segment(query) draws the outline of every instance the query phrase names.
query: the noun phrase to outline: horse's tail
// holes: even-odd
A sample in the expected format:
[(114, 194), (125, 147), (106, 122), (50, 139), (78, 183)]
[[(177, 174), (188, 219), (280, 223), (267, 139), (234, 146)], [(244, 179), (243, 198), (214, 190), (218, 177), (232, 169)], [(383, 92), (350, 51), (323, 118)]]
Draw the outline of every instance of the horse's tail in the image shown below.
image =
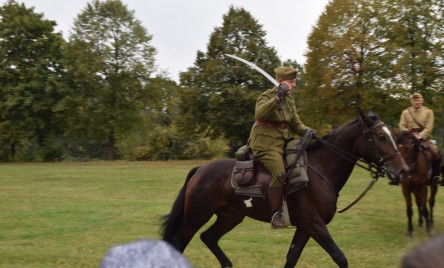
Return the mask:
[(189, 172), (186, 178), (185, 182), (176, 199), (169, 214), (162, 217), (162, 226), (159, 232), (161, 239), (169, 243), (173, 246), (177, 248), (178, 244), (178, 231), (179, 231), (184, 219), (184, 214), (185, 194), (188, 183), (191, 178), (195, 173), (199, 167), (193, 167)]

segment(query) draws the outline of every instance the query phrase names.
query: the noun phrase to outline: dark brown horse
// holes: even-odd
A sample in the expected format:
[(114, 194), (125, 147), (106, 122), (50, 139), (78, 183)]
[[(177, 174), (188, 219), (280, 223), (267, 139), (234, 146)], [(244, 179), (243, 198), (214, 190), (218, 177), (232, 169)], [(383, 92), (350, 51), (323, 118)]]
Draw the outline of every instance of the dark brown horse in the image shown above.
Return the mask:
[[(402, 177), (408, 168), (398, 151), (390, 133), (378, 116), (370, 112), (365, 114), (361, 112), (358, 118), (342, 126), (307, 149), (309, 183), (307, 187), (286, 197), (290, 220), (296, 228), (287, 256), (285, 267), (294, 267), (298, 260), (308, 240), (312, 238), (329, 254), (339, 267), (348, 267), (347, 258), (332, 238), (326, 226), (333, 218), (337, 209), (336, 205), (339, 193), (347, 181), (359, 159), (373, 167), (372, 172), (379, 174), (387, 169), (391, 177)], [(214, 161), (191, 170), (188, 175), (186, 181), (175, 202), (169, 215), (165, 216), (162, 228), (160, 232), (162, 239), (168, 242), (182, 252), (199, 229), (216, 213), (217, 218), (213, 225), (203, 232), (200, 238), (216, 257), (220, 263), (222, 267), (232, 267), (232, 263), (219, 246), (218, 242), (223, 235), (229, 232), (246, 217), (265, 222), (270, 222), (270, 209), (265, 199), (236, 195), (230, 183), (230, 179), (234, 164), (234, 159), (223, 159)]]
[[(421, 146), (421, 141), (416, 139), (413, 132), (400, 132), (394, 131), (398, 148), (402, 156), (409, 167), (409, 172), (401, 182), (402, 190), (406, 205), (406, 212), (408, 220), (407, 236), (413, 236), (413, 226), (412, 219), (413, 215), (412, 200), (412, 195), (414, 196), (416, 205), (418, 210), (418, 219), (419, 227), (422, 227), (424, 221), (425, 221), (427, 234), (431, 237), (431, 232), (433, 225), (433, 212), (438, 185), (430, 183), (431, 171), (431, 154)], [(428, 188), (430, 188), (430, 195), (428, 201), (429, 208), (427, 206)]]

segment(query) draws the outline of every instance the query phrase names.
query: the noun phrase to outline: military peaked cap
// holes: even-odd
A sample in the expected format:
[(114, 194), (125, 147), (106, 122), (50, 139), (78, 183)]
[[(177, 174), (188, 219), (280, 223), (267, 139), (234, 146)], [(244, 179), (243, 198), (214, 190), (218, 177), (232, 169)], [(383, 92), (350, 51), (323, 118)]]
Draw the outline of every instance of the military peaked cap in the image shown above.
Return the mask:
[(293, 68), (286, 66), (282, 66), (274, 69), (274, 71), (276, 74), (276, 79), (280, 79), (279, 78), (286, 80), (292, 80), (296, 79), (297, 71)]
[(414, 93), (412, 96), (412, 99), (418, 99), (423, 98), (422, 94), (421, 94), (417, 92), (418, 93)]

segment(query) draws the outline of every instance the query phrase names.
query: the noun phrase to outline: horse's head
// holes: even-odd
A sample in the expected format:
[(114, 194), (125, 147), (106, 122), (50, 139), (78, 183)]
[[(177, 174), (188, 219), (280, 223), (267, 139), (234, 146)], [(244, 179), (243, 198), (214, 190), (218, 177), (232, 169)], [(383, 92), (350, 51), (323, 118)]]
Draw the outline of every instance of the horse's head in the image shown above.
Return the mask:
[(401, 155), (407, 163), (413, 163), (416, 161), (417, 157), (417, 153), (419, 153), (420, 143), (420, 142), (415, 136), (413, 132), (409, 131), (400, 131), (400, 132), (395, 129), (394, 131), (396, 142), (397, 147)]
[(359, 144), (357, 145), (357, 149), (362, 158), (369, 162), (376, 164), (379, 170), (386, 168), (389, 178), (393, 179), (395, 178), (402, 179), (409, 169), (404, 160), (400, 155), (394, 140), (389, 129), (384, 124), (377, 115), (372, 112), (368, 112), (366, 113), (360, 112), (360, 118), (359, 118), (361, 130), (365, 139), (361, 139)]

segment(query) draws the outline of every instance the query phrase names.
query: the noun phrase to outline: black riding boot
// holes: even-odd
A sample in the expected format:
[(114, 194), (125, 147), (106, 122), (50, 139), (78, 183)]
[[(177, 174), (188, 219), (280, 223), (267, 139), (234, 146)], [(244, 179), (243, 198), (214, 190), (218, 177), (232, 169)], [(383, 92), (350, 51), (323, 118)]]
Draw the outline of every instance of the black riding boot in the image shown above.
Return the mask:
[(268, 199), (269, 205), (271, 209), (271, 228), (275, 229), (284, 228), (286, 227), (284, 221), (283, 215), (282, 212), (283, 192), (283, 188), (281, 187), (269, 187), (268, 190)]
[(432, 160), (431, 162), (432, 168), (431, 183), (434, 184), (439, 184), (440, 165), (441, 160)]
[(394, 179), (389, 181), (389, 185), (399, 185), (399, 181), (400, 180)]

